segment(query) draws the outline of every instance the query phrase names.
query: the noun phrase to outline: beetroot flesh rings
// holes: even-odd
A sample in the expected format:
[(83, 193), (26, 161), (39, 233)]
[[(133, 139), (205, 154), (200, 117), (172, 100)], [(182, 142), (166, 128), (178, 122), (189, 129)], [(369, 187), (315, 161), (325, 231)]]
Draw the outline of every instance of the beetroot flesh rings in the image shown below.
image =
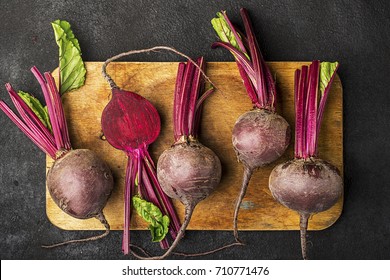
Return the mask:
[(277, 165), (272, 171), (269, 178), (269, 188), (275, 200), (288, 208), (298, 212), (300, 217), (300, 228), (301, 250), (303, 259), (307, 259), (307, 253), (306, 238), (309, 218), (312, 214), (321, 212), (329, 209), (339, 200), (343, 192), (343, 180), (338, 169), (330, 163), (319, 158), (318, 155), (318, 138), (324, 109), (329, 91), (334, 77), (338, 67), (338, 62), (334, 63), (314, 61), (309, 67), (303, 66), (301, 70), (296, 70), (295, 77), (295, 114), (296, 118), (295, 129), (295, 158), (285, 163)]
[(46, 72), (43, 76), (35, 66), (31, 70), (40, 84), (43, 92), (48, 110), (48, 115), (52, 130), (48, 129), (42, 120), (25, 102), (15, 91), (10, 84), (6, 84), (7, 89), (20, 117), (15, 114), (1, 99), (0, 104), (0, 109), (44, 152), (53, 159), (54, 163), (47, 175), (47, 187), (53, 200), (65, 213), (79, 219), (96, 218), (103, 224), (106, 230), (103, 234), (87, 238), (67, 241), (41, 247), (52, 248), (72, 243), (96, 240), (108, 235), (110, 227), (102, 211), (110, 196), (114, 186), (114, 180), (109, 166), (96, 155), (93, 151), (85, 149), (72, 149), (60, 95), (51, 73)]
[(102, 114), (102, 129), (109, 143), (114, 147), (123, 151), (130, 152), (136, 149), (140, 149), (154, 142), (157, 138), (160, 132), (160, 118), (156, 109), (150, 102), (141, 96), (135, 93), (121, 90), (117, 88), (112, 88), (112, 98), (105, 108)]
[(242, 163), (244, 168), (243, 178), (241, 188), (236, 202), (233, 221), (234, 236), (237, 242), (241, 242), (238, 236), (238, 216), (242, 200), (245, 196), (248, 185), (253, 172), (257, 169), (273, 162), (279, 158), (286, 150), (290, 142), (291, 135), (290, 126), (284, 118), (276, 113), (277, 97), (275, 83), (270, 70), (268, 66), (265, 62), (260, 51), (247, 10), (243, 8), (240, 11), (244, 25), (246, 34), (239, 32), (231, 22), (224, 11), (217, 13), (217, 17), (212, 20), (212, 25), (221, 41), (213, 43), (212, 48), (221, 47), (225, 48), (231, 52), (236, 60), (237, 66), (247, 93), (253, 105), (253, 110), (245, 113), (239, 117), (234, 125), (232, 135), (232, 142), (238, 161)]

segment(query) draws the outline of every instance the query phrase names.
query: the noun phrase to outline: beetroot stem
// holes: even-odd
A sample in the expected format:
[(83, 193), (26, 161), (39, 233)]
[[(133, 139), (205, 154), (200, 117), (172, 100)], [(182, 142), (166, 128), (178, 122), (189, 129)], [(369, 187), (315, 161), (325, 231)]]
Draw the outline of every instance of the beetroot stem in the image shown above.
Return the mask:
[(124, 198), (125, 205), (124, 210), (124, 227), (122, 245), (122, 250), (125, 255), (129, 254), (130, 232), (130, 222), (131, 214), (130, 216), (131, 203), (131, 199), (134, 186), (134, 174), (135, 169), (134, 167), (136, 163), (136, 159), (129, 155), (126, 171), (125, 183)]
[[(254, 29), (249, 17), (248, 11), (243, 8), (240, 11), (244, 26), (247, 35), (242, 34), (237, 30), (235, 28), (228, 18), (226, 12), (222, 11), (223, 18), (234, 38), (226, 36), (225, 31), (221, 30), (213, 25), (215, 30), (222, 41), (213, 43), (212, 48), (220, 46), (225, 48), (231, 52), (235, 59), (241, 76), (248, 95), (256, 108), (269, 110), (274, 112), (276, 108), (277, 99), (275, 83), (272, 74), (261, 53), (258, 42), (254, 34)], [(219, 13), (216, 17), (220, 18)]]
[(301, 138), (301, 133), (302, 121), (300, 117), (301, 110), (299, 110), (300, 106), (299, 107), (300, 100), (299, 89), (299, 85), (301, 72), (298, 68), (295, 72), (294, 79), (294, 89), (295, 113), (296, 119), (295, 132), (294, 153), (296, 159), (300, 156), (300, 145), (299, 145)]
[(319, 68), (319, 61), (315, 61), (310, 65), (309, 84), (307, 100), (308, 104), (306, 105), (308, 114), (307, 113), (306, 142), (306, 152), (308, 157), (314, 156), (315, 143), (317, 139), (316, 135), (317, 127), (316, 120), (317, 122), (317, 108), (318, 90)]
[(180, 104), (178, 100), (180, 97), (180, 93), (182, 89), (182, 82), (184, 77), (185, 67), (185, 63), (181, 62), (178, 66), (177, 79), (176, 79), (174, 95), (174, 102), (173, 117), (174, 137), (176, 142), (179, 139), (181, 135), (179, 127), (179, 118), (181, 110), (181, 108)]
[(37, 68), (35, 66), (30, 69), (38, 81), (41, 87), (46, 103), (48, 110), (48, 112), (53, 131), (55, 141), (57, 149), (59, 150), (63, 147), (61, 133), (59, 127), (58, 120), (55, 111), (53, 102), (53, 98), (50, 93), (46, 82), (44, 78)]
[(266, 88), (262, 66), (261, 61), (261, 56), (256, 39), (254, 36), (253, 28), (251, 23), (249, 17), (248, 13), (246, 9), (242, 8), (240, 11), (241, 15), (244, 25), (249, 47), (250, 55), (257, 85), (258, 101), (263, 108), (265, 107), (268, 102), (266, 92)]
[(256, 89), (257, 91), (257, 86), (255, 78), (255, 72), (252, 67), (252, 62), (242, 53), (235, 48), (230, 44), (229, 43), (221, 42), (217, 41), (219, 42), (214, 42), (211, 46), (212, 48), (221, 47), (222, 47), (230, 51), (234, 56), (236, 60), (242, 67), (245, 71)]
[[(55, 151), (55, 141), (53, 136), (49, 130), (31, 109), (29, 106), (27, 106), (20, 96), (19, 96), (9, 83), (7, 83), (6, 88), (10, 96), (12, 101), (20, 114), (22, 118), (29, 127), (30, 127), (30, 123), (31, 124), (35, 126), (35, 124), (38, 128), (44, 135), (45, 140), (52, 146)], [(25, 116), (27, 112), (28, 116)]]
[(40, 139), (36, 136), (24, 122), (9, 108), (4, 101), (0, 100), (0, 108), (19, 129), (28, 137), (33, 141), (33, 143), (45, 153), (49, 155), (51, 158), (55, 159), (55, 154), (56, 152), (54, 146), (49, 146), (47, 147), (41, 143)]
[(295, 98), (296, 106), (296, 121), (295, 126), (296, 134), (296, 138), (295, 140), (297, 149), (295, 151), (295, 158), (306, 158), (305, 146), (306, 138), (305, 132), (306, 122), (306, 115), (305, 111), (306, 105), (306, 99), (308, 68), (307, 66), (303, 66), (301, 72), (300, 70), (299, 82), (296, 86), (298, 89), (298, 95), (296, 100)]
[(62, 104), (61, 98), (59, 92), (56, 87), (56, 85), (54, 79), (50, 73), (51, 72), (48, 72), (44, 73), (48, 86), (50, 92), (53, 99), (55, 109), (58, 123), (60, 130), (60, 136), (62, 141), (63, 147), (60, 148), (65, 148), (66, 150), (70, 150), (71, 148), (71, 144), (66, 120), (64, 110)]
[(43, 151), (51, 156), (52, 156), (54, 152), (54, 159), (56, 151), (54, 140), (50, 133), (44, 125), (32, 111), (24, 102), (12, 88), (8, 83), (6, 86), (9, 93), (11, 99), (20, 115), (23, 122), (31, 133), (31, 134), (35, 136), (36, 141), (40, 143), (38, 144), (43, 147)]
[(244, 85), (244, 86), (246, 89), (248, 95), (251, 100), (251, 102), (256, 106), (254, 107), (260, 108), (260, 104), (258, 102), (257, 95), (253, 84), (247, 74), (247, 73), (242, 65), (237, 61), (236, 62), (237, 66)]
[(233, 25), (230, 20), (227, 16), (225, 11), (223, 11), (222, 14), (225, 20), (233, 34), (237, 43), (239, 47), (239, 50), (243, 53), (247, 53), (246, 49), (244, 45), (243, 41)]
[(191, 64), (187, 64), (185, 70), (185, 75), (183, 80), (181, 89), (180, 98), (178, 101), (180, 105), (180, 114), (178, 124), (180, 129), (179, 130), (181, 136), (184, 135), (188, 136), (189, 135), (188, 126), (188, 118), (189, 118), (187, 110), (191, 91), (191, 81), (192, 81), (195, 69), (193, 65)]
[[(191, 135), (195, 137), (199, 133), (194, 129), (197, 128), (197, 127), (195, 123), (197, 118), (196, 119), (197, 114), (196, 107), (198, 98), (200, 97), (200, 91), (204, 83), (201, 82), (201, 74), (199, 70), (195, 68), (195, 72), (191, 80), (191, 87), (189, 95), (189, 103), (187, 107), (186, 108), (186, 114), (188, 118), (188, 135)], [(202, 70), (204, 69), (204, 58), (202, 57), (196, 60), (197, 63)]]
[[(130, 243), (129, 233), (131, 217), (131, 200), (135, 193), (135, 181), (138, 180), (138, 192), (143, 198), (152, 203), (160, 209), (163, 215), (168, 215), (171, 222), (169, 229), (169, 231), (173, 239), (175, 239), (180, 228), (180, 222), (174, 209), (172, 203), (166, 195), (162, 191), (155, 173), (154, 165), (150, 163), (151, 159), (146, 145), (142, 148), (133, 150), (128, 152), (129, 161), (126, 174), (125, 191), (124, 198), (125, 196), (125, 215), (123, 239), (122, 247), (124, 254), (128, 254)], [(161, 249), (169, 249), (169, 244), (167, 238), (164, 238), (160, 243)]]

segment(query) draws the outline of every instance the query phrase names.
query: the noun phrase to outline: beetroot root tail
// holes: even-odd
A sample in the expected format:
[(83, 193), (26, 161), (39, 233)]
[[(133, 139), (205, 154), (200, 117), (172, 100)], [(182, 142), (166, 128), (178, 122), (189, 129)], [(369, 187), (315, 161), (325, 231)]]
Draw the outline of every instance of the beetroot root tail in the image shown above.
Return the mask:
[(42, 245), (41, 247), (43, 248), (50, 249), (66, 245), (74, 243), (78, 243), (85, 242), (94, 241), (102, 238), (108, 235), (110, 231), (110, 226), (107, 221), (103, 213), (101, 212), (94, 217), (97, 219), (104, 225), (105, 229), (106, 229), (104, 233), (96, 236), (88, 237), (89, 238), (71, 240), (54, 244), (50, 245)]
[(251, 177), (253, 173), (253, 169), (246, 166), (244, 168), (244, 172), (242, 184), (239, 196), (236, 202), (233, 220), (234, 237), (237, 243), (245, 244), (239, 239), (238, 234), (238, 217), (239, 211), (242, 201), (245, 196), (248, 186)]
[(299, 213), (300, 217), (300, 234), (301, 244), (302, 258), (305, 260), (307, 260), (307, 240), (306, 240), (308, 224), (308, 220), (310, 216), (310, 214), (308, 213)]

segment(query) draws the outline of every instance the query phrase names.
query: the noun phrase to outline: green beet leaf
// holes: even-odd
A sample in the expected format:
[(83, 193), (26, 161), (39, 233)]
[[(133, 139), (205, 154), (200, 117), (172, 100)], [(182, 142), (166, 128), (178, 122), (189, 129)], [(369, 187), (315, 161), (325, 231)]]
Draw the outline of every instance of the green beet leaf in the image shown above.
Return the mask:
[(50, 131), (52, 130), (50, 120), (49, 118), (47, 106), (43, 106), (38, 99), (26, 92), (20, 91), (19, 90), (18, 94), (25, 103), (35, 114), (41, 121)]
[(320, 90), (320, 94), (323, 95), (331, 79), (337, 70), (338, 62), (321, 62), (320, 65), (320, 86), (319, 84)]
[(63, 94), (68, 91), (79, 88), (84, 85), (85, 81), (86, 70), (81, 55), (81, 51), (80, 46), (78, 41), (75, 37), (68, 22), (64, 20), (57, 20), (51, 23), (54, 31), (56, 42), (59, 47), (59, 60), (60, 82), (60, 93)]
[(149, 229), (151, 233), (153, 242), (158, 242), (164, 239), (167, 233), (168, 233), (168, 229), (170, 221), (169, 217), (167, 215), (163, 215), (160, 209), (152, 203), (145, 200), (137, 195), (132, 197), (133, 205), (138, 215), (140, 215), (149, 225)]
[(235, 37), (228, 24), (220, 11), (215, 15), (218, 17), (211, 19), (211, 23), (215, 31), (221, 40), (222, 42), (229, 43), (238, 50), (240, 50), (240, 49)]

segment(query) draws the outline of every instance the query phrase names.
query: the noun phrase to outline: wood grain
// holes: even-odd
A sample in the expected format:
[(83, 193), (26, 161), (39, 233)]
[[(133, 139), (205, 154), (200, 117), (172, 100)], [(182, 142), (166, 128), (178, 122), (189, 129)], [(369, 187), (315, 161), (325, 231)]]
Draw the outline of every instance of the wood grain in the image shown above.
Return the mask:
[[(207, 146), (214, 150), (221, 160), (223, 168), (223, 177), (221, 183), (212, 195), (198, 205), (189, 226), (193, 230), (231, 230), (233, 213), (235, 201), (240, 189), (243, 169), (237, 161), (231, 145), (231, 132), (236, 119), (243, 113), (251, 109), (251, 103), (246, 94), (235, 64), (231, 62), (209, 62), (207, 66), (207, 74), (219, 89), (205, 103), (201, 127), (201, 141)], [(85, 86), (76, 91), (68, 93), (62, 97), (70, 131), (71, 142), (74, 148), (88, 148), (97, 152), (101, 158), (108, 162), (114, 173), (116, 181), (115, 189), (104, 211), (113, 231), (123, 229), (123, 199), (124, 177), (127, 159), (124, 153), (111, 147), (107, 142), (100, 139), (101, 133), (100, 122), (101, 112), (110, 99), (110, 88), (101, 75), (101, 62), (86, 62), (87, 77)], [(149, 147), (152, 155), (156, 162), (162, 151), (170, 146), (173, 140), (172, 114), (173, 96), (177, 67), (177, 62), (118, 62), (109, 65), (108, 71), (120, 88), (136, 92), (147, 98), (155, 105), (161, 116), (162, 129), (159, 139)], [(293, 157), (293, 142), (283, 157), (273, 164), (257, 170), (252, 178), (239, 214), (239, 230), (298, 230), (298, 214), (280, 205), (274, 201), (268, 188), (268, 176), (274, 166)], [(343, 172), (343, 126), (342, 85), (340, 79), (336, 77), (330, 93), (320, 135), (319, 152), (322, 158), (331, 162)], [(305, 62), (269, 62), (270, 67), (276, 78), (279, 100), (278, 110), (294, 128), (293, 82), (295, 69), (299, 68)], [(81, 220), (75, 219), (65, 214), (56, 206), (47, 191), (47, 216), (54, 225), (66, 230), (80, 230), (103, 229), (96, 219)], [(312, 216), (309, 225), (310, 230), (320, 230), (331, 226), (338, 218), (342, 212), (343, 198), (336, 205), (327, 211)], [(146, 229), (146, 225), (138, 216), (133, 214), (132, 229)], [(175, 200), (174, 204), (182, 220), (184, 213), (183, 206)], [(52, 164), (52, 160), (47, 157), (47, 170)]]

